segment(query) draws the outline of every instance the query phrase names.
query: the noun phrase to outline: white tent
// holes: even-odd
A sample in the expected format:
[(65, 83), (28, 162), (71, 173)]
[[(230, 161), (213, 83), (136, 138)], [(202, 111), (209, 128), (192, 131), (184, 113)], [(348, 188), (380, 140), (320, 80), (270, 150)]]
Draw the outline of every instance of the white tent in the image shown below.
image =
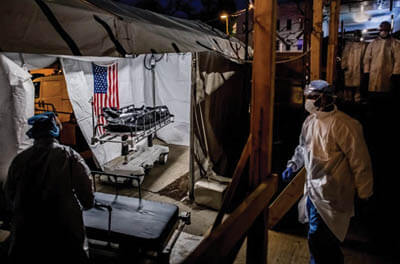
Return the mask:
[[(69, 98), (73, 108), (76, 119), (86, 140), (90, 144), (93, 133), (92, 112), (92, 104), (94, 85), (92, 69), (92, 64), (103, 65), (117, 64), (118, 72), (118, 83), (120, 107), (128, 106), (133, 104), (138, 107), (145, 105), (152, 105), (153, 100), (152, 89), (152, 79), (151, 72), (145, 68), (146, 55), (141, 55), (134, 58), (104, 58), (60, 57), (66, 82)], [(0, 110), (0, 114), (3, 125), (0, 130), (3, 140), (0, 140), (1, 148), (3, 152), (0, 165), (3, 180), (11, 158), (15, 156), (15, 153), (32, 143), (24, 134), (28, 128), (25, 121), (34, 114), (34, 91), (29, 72), (24, 69), (35, 69), (27, 67), (45, 67), (58, 58), (54, 56), (38, 55), (28, 55), (12, 53), (3, 53), (1, 57), (4, 74), (0, 80), (1, 90), (0, 88), (1, 97), (5, 102)], [(175, 116), (174, 123), (160, 130), (156, 135), (167, 143), (185, 145), (189, 146), (190, 130), (191, 53), (187, 54), (166, 54), (159, 59), (155, 68), (156, 105), (167, 105), (171, 113)], [(121, 144), (97, 144), (90, 147), (99, 165), (102, 165), (121, 154)], [(10, 138), (15, 138), (11, 143)]]
[[(234, 118), (248, 115), (248, 97), (244, 96), (246, 88), (243, 81), (246, 74), (243, 67), (237, 63), (244, 59), (244, 47), (242, 43), (219, 32), (202, 23), (173, 18), (138, 9), (118, 6), (111, 1), (59, 0), (17, 0), (0, 2), (0, 25), (5, 31), (0, 37), (0, 83), (0, 97), (2, 101), (0, 108), (0, 148), (4, 154), (0, 156), (0, 182), (5, 179), (9, 163), (18, 152), (31, 143), (25, 136), (27, 118), (33, 115), (33, 103), (34, 99), (33, 86), (27, 70), (48, 66), (57, 59), (61, 61), (69, 95), (79, 125), (88, 143), (92, 134), (91, 107), (90, 100), (93, 93), (92, 64), (105, 65), (116, 63), (118, 67), (121, 106), (149, 104), (152, 100), (151, 90), (152, 84), (151, 73), (144, 68), (144, 60), (153, 52), (165, 54), (157, 63), (155, 70), (156, 78), (156, 103), (167, 105), (175, 116), (175, 122), (157, 135), (170, 143), (188, 145), (192, 146), (191, 157), (192, 179), (204, 176), (204, 172), (214, 165), (220, 175), (233, 170), (229, 164), (235, 164), (247, 136), (242, 136), (243, 129), (237, 129)], [(92, 150), (100, 165), (120, 154), (120, 147), (117, 143), (92, 146)], [(202, 112), (201, 121), (195, 113)]]

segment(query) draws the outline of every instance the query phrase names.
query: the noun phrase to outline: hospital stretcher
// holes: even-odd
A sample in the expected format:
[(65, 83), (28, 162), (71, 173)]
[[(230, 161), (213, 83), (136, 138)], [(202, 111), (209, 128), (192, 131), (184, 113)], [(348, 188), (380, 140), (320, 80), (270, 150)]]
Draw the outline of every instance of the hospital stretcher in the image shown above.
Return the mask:
[[(84, 222), (89, 243), (89, 248), (92, 255), (105, 253), (119, 260), (131, 259), (129, 255), (133, 252), (140, 253), (143, 257), (143, 252), (152, 252), (158, 263), (169, 263), (169, 255), (178, 237), (186, 224), (190, 224), (190, 213), (179, 214), (179, 208), (173, 204), (151, 201), (142, 199), (140, 185), (138, 185), (139, 191), (139, 198), (118, 195), (118, 186), (115, 194), (110, 194), (95, 192), (95, 207), (89, 210), (84, 212)], [(107, 174), (112, 177), (126, 177), (126, 176)], [(134, 180), (139, 180), (134, 176), (128, 176)], [(104, 174), (101, 172), (94, 172), (93, 174)], [(176, 229), (177, 233), (173, 236)]]
[[(153, 144), (153, 139), (158, 131), (174, 121), (174, 116), (169, 111), (167, 106), (156, 106), (154, 107), (144, 106), (136, 108), (133, 104), (119, 109), (113, 108), (103, 108), (103, 116), (106, 121), (106, 125), (99, 123), (100, 117), (95, 118), (93, 109), (92, 108), (93, 135), (91, 139), (91, 144), (94, 145), (98, 143), (102, 144), (109, 143), (116, 143), (121, 144), (121, 156), (114, 159), (105, 164), (103, 170), (106, 172), (119, 174), (128, 176), (133, 175), (140, 176), (142, 181), (146, 172), (154, 166), (154, 163), (164, 164), (167, 162), (169, 150), (168, 146)], [(119, 177), (116, 180), (120, 183), (129, 183), (129, 179)], [(105, 183), (111, 182), (110, 178), (102, 176), (101, 181)], [(145, 139), (147, 139), (147, 145), (138, 144)], [(136, 185), (135, 181), (132, 185)]]
[[(119, 109), (109, 108), (103, 108), (103, 116), (107, 122), (106, 126), (100, 123), (95, 124), (93, 112), (93, 130), (92, 145), (98, 142), (103, 143), (109, 142), (120, 143), (132, 146), (146, 138), (150, 139), (157, 131), (174, 121), (174, 115), (171, 114), (166, 106), (159, 106), (153, 107), (143, 106), (137, 109), (133, 104)], [(100, 133), (101, 126), (105, 129), (105, 133)], [(98, 122), (101, 118), (97, 118)]]

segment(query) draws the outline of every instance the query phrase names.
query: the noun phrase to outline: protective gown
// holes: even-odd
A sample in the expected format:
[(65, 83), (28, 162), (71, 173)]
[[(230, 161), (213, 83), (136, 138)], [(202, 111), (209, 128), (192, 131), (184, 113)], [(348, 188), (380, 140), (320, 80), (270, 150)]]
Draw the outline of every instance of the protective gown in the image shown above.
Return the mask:
[(307, 171), (303, 197), (299, 203), (299, 221), (303, 223), (308, 222), (306, 204), (307, 196), (311, 199), (317, 210), (328, 227), (339, 240), (343, 241), (348, 230), (350, 219), (354, 214), (354, 197), (356, 189), (360, 198), (366, 198), (372, 195), (373, 189), (373, 182), (372, 171), (369, 153), (363, 137), (362, 128), (358, 121), (339, 111), (335, 108), (332, 112), (318, 112), (308, 116), (303, 125), (299, 143), (292, 158), (287, 164), (296, 171), (304, 166)]
[(346, 43), (342, 56), (341, 67), (345, 70), (344, 74), (345, 80), (345, 86), (350, 87), (359, 87), (361, 82), (362, 67), (363, 57), (367, 47), (366, 43), (360, 42), (355, 42), (351, 41)]
[(391, 88), (391, 84), (390, 79), (392, 74), (400, 74), (400, 42), (397, 40), (392, 38), (384, 39), (378, 37), (368, 45), (364, 58), (364, 72), (369, 74), (369, 85), (368, 92), (390, 92)]
[(12, 238), (10, 250), (11, 263), (22, 263), (28, 259), (32, 262), (36, 260), (43, 262), (64, 263), (83, 263), (88, 258), (83, 248), (85, 235), (81, 207), (88, 209), (93, 206), (94, 199), (90, 177), (90, 171), (79, 154), (70, 148), (62, 145), (52, 138), (42, 138), (35, 141), (33, 146), (16, 156), (10, 167), (5, 189), (6, 195), (10, 202), (13, 209), (12, 230)]

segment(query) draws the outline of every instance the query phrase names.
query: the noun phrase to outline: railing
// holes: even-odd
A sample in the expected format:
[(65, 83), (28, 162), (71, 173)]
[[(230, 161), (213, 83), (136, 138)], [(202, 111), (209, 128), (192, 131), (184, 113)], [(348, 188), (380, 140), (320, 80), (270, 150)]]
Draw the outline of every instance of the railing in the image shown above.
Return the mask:
[(239, 206), (222, 224), (215, 228), (215, 230), (201, 242), (199, 246), (193, 251), (183, 263), (188, 264), (196, 263), (203, 264), (224, 263), (228, 262), (232, 252), (246, 235), (248, 231), (259, 216), (268, 213), (268, 205), (277, 188), (277, 176), (272, 176), (260, 184)]

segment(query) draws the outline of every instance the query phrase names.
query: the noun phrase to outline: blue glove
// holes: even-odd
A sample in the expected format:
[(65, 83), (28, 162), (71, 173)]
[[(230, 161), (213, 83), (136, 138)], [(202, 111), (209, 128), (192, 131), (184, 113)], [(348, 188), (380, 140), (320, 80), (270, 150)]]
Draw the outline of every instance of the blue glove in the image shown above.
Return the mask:
[(282, 174), (282, 180), (285, 182), (289, 182), (292, 178), (294, 173), (292, 168), (291, 167), (287, 167), (283, 173)]

